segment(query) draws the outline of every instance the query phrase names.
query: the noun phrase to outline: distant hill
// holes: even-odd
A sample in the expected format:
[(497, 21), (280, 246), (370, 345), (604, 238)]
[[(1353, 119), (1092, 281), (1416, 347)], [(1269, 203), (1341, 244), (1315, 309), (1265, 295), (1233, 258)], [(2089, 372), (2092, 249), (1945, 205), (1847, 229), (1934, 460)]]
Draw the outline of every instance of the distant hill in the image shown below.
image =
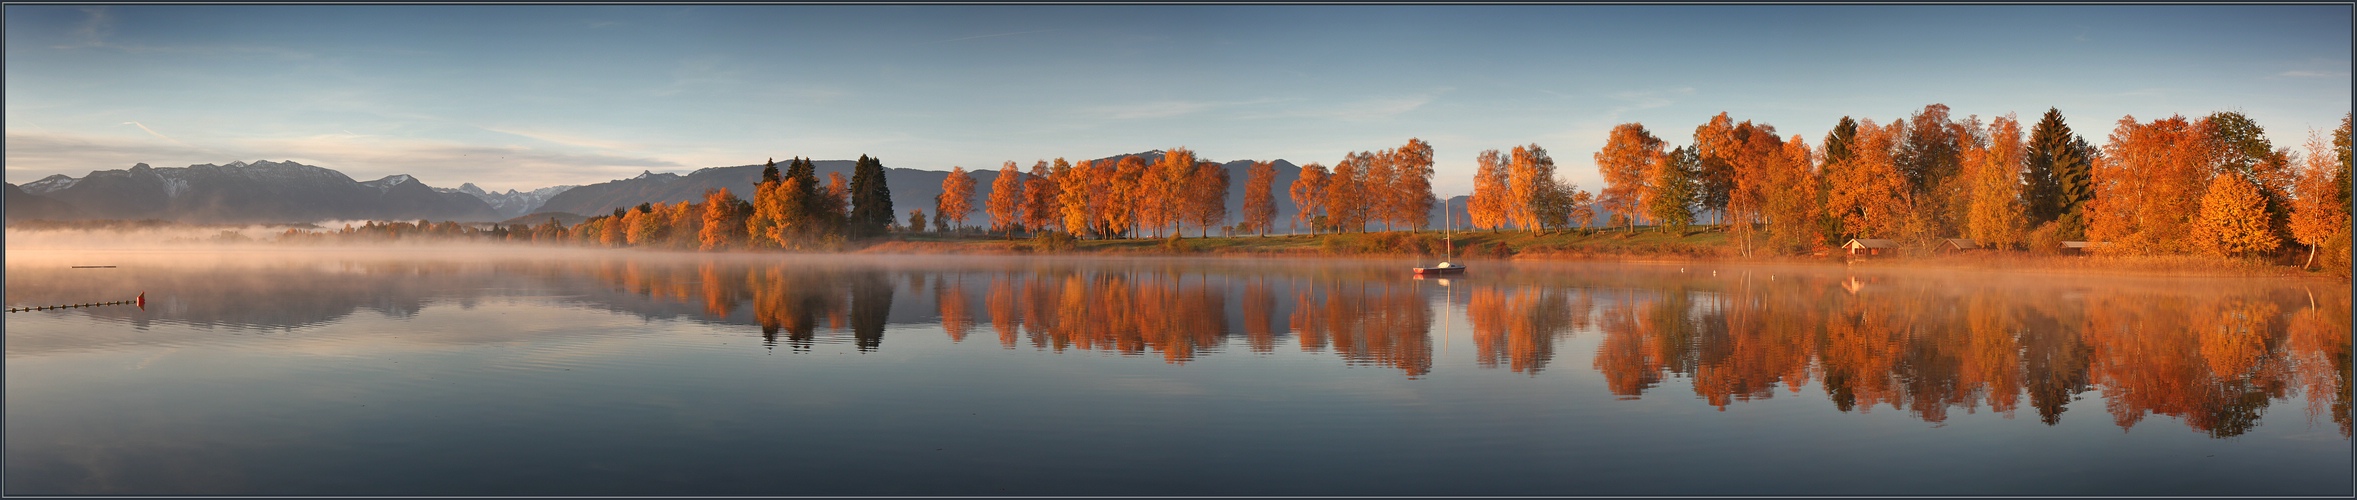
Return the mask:
[[(758, 164), (699, 169), (686, 175), (646, 172), (636, 177), (576, 187), (553, 196), (536, 210), (572, 213), (590, 216), (609, 213), (616, 208), (625, 208), (651, 202), (672, 203), (687, 201), (701, 203), (706, 189), (725, 188), (740, 199), (751, 199), (763, 166)], [(923, 210), (931, 219), (947, 171), (894, 168), (887, 163), (884, 182), (891, 192), (896, 220), (905, 221), (909, 210)], [(855, 161), (849, 160), (812, 160), (817, 176), (823, 184), (830, 173), (840, 173), (849, 181)], [(971, 172), (983, 197), (987, 195), (988, 187), (997, 177), (996, 168)], [(779, 163), (781, 171), (785, 169), (784, 161)]]
[(547, 187), (527, 192), (521, 192), (511, 189), (503, 193), (491, 193), (483, 190), (471, 183), (466, 183), (457, 188), (433, 188), (438, 192), (467, 194), (482, 200), (494, 209), (499, 217), (514, 217), (535, 211), (549, 199), (558, 194), (577, 186), (568, 185)]
[(499, 220), (495, 211), (481, 199), (465, 194), (439, 192), (407, 175), (395, 175), (362, 183), (334, 170), (291, 162), (259, 161), (224, 165), (203, 164), (180, 168), (154, 168), (142, 162), (128, 169), (93, 171), (80, 179), (57, 175), (21, 186), (21, 192), (59, 201), (71, 207), (75, 217), (106, 219), (157, 219), (215, 223), (304, 222), (326, 219), (369, 219), (392, 220), (425, 219), (473, 222)]
[(14, 184), (0, 183), (6, 187), (0, 191), (0, 195), (5, 197), (4, 213), (8, 220), (65, 220), (79, 218), (77, 212), (69, 205), (57, 200), (42, 196), (31, 194)]

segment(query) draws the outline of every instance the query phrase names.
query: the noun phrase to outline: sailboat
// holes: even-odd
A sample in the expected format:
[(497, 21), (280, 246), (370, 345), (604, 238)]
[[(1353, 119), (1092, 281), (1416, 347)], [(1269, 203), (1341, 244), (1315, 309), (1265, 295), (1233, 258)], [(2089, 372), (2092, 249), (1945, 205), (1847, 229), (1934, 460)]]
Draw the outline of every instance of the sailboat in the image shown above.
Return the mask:
[(1465, 271), (1466, 267), (1448, 262), (1449, 255), (1453, 254), (1453, 212), (1449, 211), (1447, 201), (1444, 199), (1444, 217), (1447, 221), (1447, 235), (1443, 261), (1434, 267), (1419, 267), (1413, 268), (1414, 274), (1420, 276), (1446, 274), (1460, 274)]

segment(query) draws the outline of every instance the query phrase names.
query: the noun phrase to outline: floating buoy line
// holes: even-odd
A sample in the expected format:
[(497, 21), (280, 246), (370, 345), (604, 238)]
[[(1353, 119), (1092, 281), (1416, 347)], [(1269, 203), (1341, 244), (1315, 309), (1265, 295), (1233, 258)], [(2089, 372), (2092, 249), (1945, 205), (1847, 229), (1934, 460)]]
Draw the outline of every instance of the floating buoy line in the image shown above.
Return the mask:
[(91, 303), (26, 307), (12, 307), (6, 310), (11, 313), (74, 308), (121, 305), (135, 305), (144, 310), (145, 302), (144, 291), (132, 300)]

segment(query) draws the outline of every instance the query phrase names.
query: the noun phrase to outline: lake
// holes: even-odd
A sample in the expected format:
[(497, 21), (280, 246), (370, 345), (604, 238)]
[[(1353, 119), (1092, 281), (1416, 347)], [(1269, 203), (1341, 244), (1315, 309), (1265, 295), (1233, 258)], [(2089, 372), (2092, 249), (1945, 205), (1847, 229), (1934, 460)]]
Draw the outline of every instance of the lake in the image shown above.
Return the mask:
[(146, 304), (10, 313), (6, 316), (5, 494), (150, 495), (2352, 495), (2350, 294), (2346, 281), (2178, 279), (1726, 265), (1472, 262), (1468, 276), (1415, 280), (1409, 259), (1358, 260), (669, 254), (527, 247), (356, 249), (258, 247), (231, 251), (190, 248), (129, 251), (11, 251), (5, 266), (9, 307), (147, 299)]

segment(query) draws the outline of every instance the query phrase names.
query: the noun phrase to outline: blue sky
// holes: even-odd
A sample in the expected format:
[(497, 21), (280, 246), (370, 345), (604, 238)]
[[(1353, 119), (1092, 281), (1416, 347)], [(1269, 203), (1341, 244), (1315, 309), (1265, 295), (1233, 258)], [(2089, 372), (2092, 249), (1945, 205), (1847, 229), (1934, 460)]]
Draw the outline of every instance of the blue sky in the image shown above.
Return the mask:
[(1077, 160), (1183, 145), (1212, 160), (1273, 159), (1331, 164), (1349, 152), (1393, 148), (1416, 136), (1435, 144), (1439, 195), (1467, 193), (1477, 152), (1535, 143), (1551, 151), (1562, 177), (1592, 191), (1602, 185), (1591, 158), (1615, 123), (1641, 122), (1674, 144), (1691, 143), (1691, 130), (1721, 111), (1817, 142), (1842, 115), (1887, 122), (1941, 102), (1957, 117), (2016, 114), (2025, 122), (2058, 107), (2077, 132), (2100, 145), (2118, 120), (2241, 111), (2263, 125), (2277, 146), (2297, 149), (2311, 130), (2329, 131), (2350, 108), (2351, 10), (2348, 5), (2244, 6), (1213, 6), (759, 6), (10, 6), (6, 7), (6, 179), (14, 183), (99, 169), (287, 159), (338, 169), (359, 180), (406, 173), (443, 188), (469, 181), (492, 190), (601, 182), (649, 170), (679, 172), (793, 156), (838, 160), (873, 154), (891, 168), (972, 169), (1061, 157)]

